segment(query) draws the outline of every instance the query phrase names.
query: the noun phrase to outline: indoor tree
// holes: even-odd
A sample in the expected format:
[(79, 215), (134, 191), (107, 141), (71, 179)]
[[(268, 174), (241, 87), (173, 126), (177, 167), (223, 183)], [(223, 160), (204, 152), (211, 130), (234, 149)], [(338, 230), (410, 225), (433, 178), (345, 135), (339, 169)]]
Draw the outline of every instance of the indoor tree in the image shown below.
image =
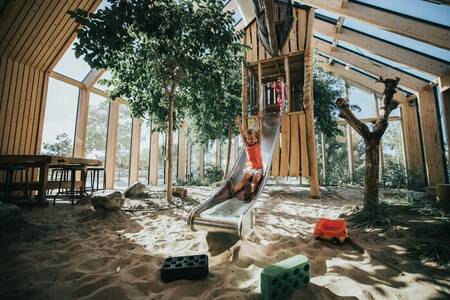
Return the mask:
[(363, 122), (356, 117), (351, 110), (348, 99), (342, 98), (337, 98), (336, 105), (340, 108), (339, 117), (345, 119), (352, 128), (364, 139), (365, 145), (365, 163), (364, 186), (364, 209), (371, 211), (376, 211), (378, 207), (379, 197), (379, 174), (380, 146), (380, 141), (388, 126), (389, 114), (398, 107), (398, 103), (393, 99), (399, 79), (399, 78), (388, 79), (381, 78), (376, 82), (382, 82), (385, 86), (377, 119), (371, 129)]
[(167, 199), (171, 202), (172, 194), (172, 163), (173, 128), (185, 115), (188, 109), (209, 101), (206, 96), (220, 85), (223, 78), (240, 57), (241, 50), (240, 37), (235, 31), (233, 18), (231, 12), (223, 12), (223, 3), (219, 0), (136, 0), (132, 1), (118, 0), (109, 0), (110, 6), (90, 14), (80, 9), (69, 14), (82, 26), (78, 31), (78, 41), (75, 45), (75, 53), (77, 57), (81, 56), (94, 68), (111, 70), (112, 76), (110, 84), (113, 88), (109, 95), (113, 99), (120, 97), (127, 99), (134, 117), (149, 119), (162, 130), (168, 130), (168, 145), (166, 154), (168, 158)]

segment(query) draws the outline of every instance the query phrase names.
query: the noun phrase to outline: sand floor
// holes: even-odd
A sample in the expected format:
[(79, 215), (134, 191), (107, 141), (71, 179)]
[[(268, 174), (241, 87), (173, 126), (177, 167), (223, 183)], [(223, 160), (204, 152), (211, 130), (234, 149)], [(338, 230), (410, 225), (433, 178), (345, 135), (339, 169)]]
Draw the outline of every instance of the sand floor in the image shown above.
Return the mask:
[[(89, 205), (72, 207), (66, 204), (24, 212), (28, 225), (13, 234), (2, 233), (0, 249), (0, 299), (246, 299), (261, 299), (259, 280), (262, 269), (266, 266), (294, 255), (303, 254), (309, 258), (312, 268), (311, 282), (307, 288), (295, 292), (289, 299), (450, 299), (450, 273), (449, 269), (423, 265), (405, 255), (405, 240), (408, 236), (407, 230), (401, 228), (383, 233), (354, 230), (350, 232), (363, 247), (402, 270), (403, 274), (366, 254), (362, 254), (348, 244), (336, 246), (326, 242), (315, 240), (312, 234), (313, 225), (319, 217), (337, 218), (340, 214), (350, 212), (353, 207), (361, 204), (362, 194), (358, 190), (338, 189), (339, 193), (344, 199), (329, 195), (317, 200), (309, 199), (307, 189), (298, 187), (273, 185), (267, 187), (257, 204), (255, 233), (249, 240), (238, 242), (232, 249), (210, 259), (210, 274), (206, 280), (196, 282), (183, 280), (165, 284), (159, 280), (159, 268), (164, 257), (207, 253), (206, 232), (191, 232), (186, 222), (189, 211), (197, 202), (190, 202), (179, 208), (172, 208), (162, 205), (153, 205), (145, 212), (130, 212), (110, 215), (106, 217), (97, 215)], [(189, 194), (198, 202), (203, 201), (214, 191), (208, 187), (189, 188)], [(140, 201), (134, 200), (127, 203), (128, 209), (145, 206)], [(162, 211), (151, 211), (161, 207)]]

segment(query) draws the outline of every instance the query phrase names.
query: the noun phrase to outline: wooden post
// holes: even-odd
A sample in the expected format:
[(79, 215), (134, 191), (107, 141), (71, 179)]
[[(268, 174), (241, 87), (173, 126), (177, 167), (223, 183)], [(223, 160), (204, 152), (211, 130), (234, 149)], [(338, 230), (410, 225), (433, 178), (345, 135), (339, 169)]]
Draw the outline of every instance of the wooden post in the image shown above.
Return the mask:
[(322, 169), (324, 182), (323, 183), (325, 186), (327, 183), (327, 178), (326, 174), (327, 164), (325, 146), (325, 138), (323, 132), (321, 135), (321, 143), (322, 161)]
[(421, 120), (422, 135), (424, 146), (426, 167), (428, 178), (428, 185), (433, 186), (437, 184), (445, 183), (445, 172), (443, 163), (442, 148), (439, 133), (439, 127), (438, 114), (436, 105), (436, 101), (433, 89), (434, 88), (428, 87), (419, 92), (419, 108)]
[(189, 140), (187, 143), (187, 175), (191, 175), (192, 173), (192, 168), (191, 170), (192, 162), (192, 144)]
[(215, 165), (220, 168), (221, 166), (221, 147), (220, 140), (216, 140), (215, 143)]
[[(286, 80), (285, 84), (286, 94), (286, 104), (285, 104), (287, 107), (286, 111), (289, 112), (291, 112), (291, 105), (292, 107), (291, 98), (291, 84), (290, 75), (289, 60), (288, 56), (285, 56), (284, 61), (284, 65)], [(305, 59), (306, 61), (306, 56)]]
[(202, 145), (198, 145), (199, 149), (198, 150), (198, 163), (199, 177), (204, 177), (204, 146)]
[(304, 100), (306, 123), (306, 128), (307, 144), (308, 156), (310, 171), (310, 198), (319, 198), (320, 194), (319, 187), (316, 145), (314, 127), (314, 113), (313, 109), (314, 105), (313, 92), (313, 80), (312, 76), (313, 62), (313, 49), (312, 40), (313, 36), (314, 10), (312, 7), (308, 13), (306, 48), (305, 51), (304, 66), (305, 70), (304, 75)]
[(400, 104), (401, 111), (403, 135), (404, 137), (404, 142), (406, 166), (408, 177), (412, 186), (419, 187), (423, 187), (425, 184), (423, 155), (422, 150), (419, 125), (416, 108), (416, 106), (408, 102)]
[(264, 89), (262, 81), (263, 73), (261, 61), (259, 61), (258, 64), (258, 88), (259, 106), (259, 111), (264, 111), (265, 107), (264, 96)]
[(179, 128), (178, 135), (178, 149), (179, 147), (178, 156), (178, 179), (182, 181), (186, 180), (186, 146), (187, 148), (186, 141), (186, 129), (187, 125), (184, 121)]
[(118, 121), (119, 113), (119, 103), (116, 101), (110, 103), (109, 111), (108, 124), (107, 140), (106, 151), (105, 165), (106, 181), (106, 189), (114, 189), (115, 165), (117, 138)]
[(89, 91), (84, 88), (80, 88), (79, 91), (78, 102), (78, 106), (76, 120), (75, 138), (73, 155), (76, 157), (84, 157), (85, 153), (85, 149), (87, 129), (88, 114), (89, 104)]
[[(443, 111), (444, 116), (445, 120), (447, 144), (447, 147), (450, 148), (450, 89), (448, 89), (442, 93)], [(448, 154), (447, 163), (450, 164), (450, 149), (448, 149), (447, 156)]]
[(151, 185), (153, 186), (157, 186), (158, 184), (158, 170), (159, 142), (159, 133), (154, 129), (156, 128), (152, 128), (153, 131), (151, 136), (150, 163), (150, 171), (149, 180)]
[(130, 168), (130, 172), (129, 181), (130, 185), (133, 184), (139, 180), (139, 170), (140, 150), (141, 128), (142, 123), (140, 119), (133, 118), (132, 123), (132, 134), (131, 141)]
[(244, 130), (247, 130), (248, 126), (247, 122), (248, 118), (248, 95), (247, 91), (248, 85), (248, 70), (247, 66), (243, 65), (242, 68), (242, 98), (242, 119)]

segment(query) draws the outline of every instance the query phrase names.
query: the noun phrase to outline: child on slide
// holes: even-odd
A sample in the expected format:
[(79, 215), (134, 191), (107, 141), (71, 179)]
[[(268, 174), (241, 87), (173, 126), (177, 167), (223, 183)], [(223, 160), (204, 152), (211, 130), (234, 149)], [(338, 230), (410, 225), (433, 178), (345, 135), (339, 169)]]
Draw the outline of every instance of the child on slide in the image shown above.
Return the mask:
[(243, 189), (244, 189), (244, 200), (248, 202), (256, 189), (263, 176), (263, 164), (261, 151), (262, 133), (262, 123), (263, 113), (260, 112), (257, 117), (258, 123), (258, 130), (252, 129), (248, 129), (245, 133), (242, 126), (241, 118), (238, 114), (236, 120), (245, 149), (246, 153), (246, 164), (242, 180), (234, 187), (231, 181), (227, 181), (226, 185), (230, 199), (236, 193)]

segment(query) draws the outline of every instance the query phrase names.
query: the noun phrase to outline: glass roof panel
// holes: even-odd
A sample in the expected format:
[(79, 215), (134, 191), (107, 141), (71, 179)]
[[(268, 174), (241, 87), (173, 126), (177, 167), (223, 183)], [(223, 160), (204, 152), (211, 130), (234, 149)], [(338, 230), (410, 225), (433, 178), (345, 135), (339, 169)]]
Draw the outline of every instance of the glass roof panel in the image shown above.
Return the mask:
[(107, 80), (111, 79), (112, 75), (110, 71), (108, 70), (106, 70), (97, 81), (93, 86), (101, 90), (105, 91), (109, 88), (107, 86), (100, 83), (99, 81), (102, 79), (107, 79)]
[(75, 56), (75, 53), (73, 49), (73, 43), (57, 64), (53, 70), (57, 72), (79, 81), (82, 81), (92, 68), (81, 58), (77, 59)]
[(445, 5), (441, 5), (422, 0), (394, 0), (396, 1), (388, 0), (360, 0), (352, 2), (360, 2), (375, 6), (384, 9), (389, 10), (413, 17), (444, 25), (446, 26), (450, 26), (450, 6)]

